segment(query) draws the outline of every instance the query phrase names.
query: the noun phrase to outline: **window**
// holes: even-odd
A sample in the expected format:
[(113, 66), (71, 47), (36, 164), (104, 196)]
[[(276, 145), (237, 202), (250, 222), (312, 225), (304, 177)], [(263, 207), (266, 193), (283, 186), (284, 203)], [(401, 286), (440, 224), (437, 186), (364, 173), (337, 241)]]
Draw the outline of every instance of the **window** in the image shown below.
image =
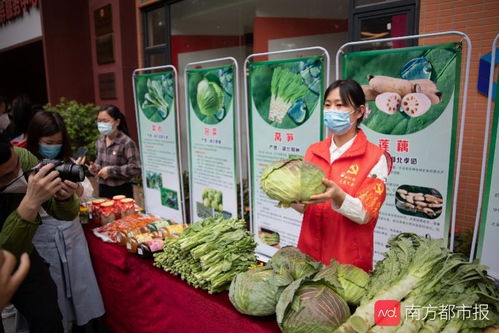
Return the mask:
[(160, 3), (160, 4), (149, 7), (143, 10), (143, 27), (144, 65), (147, 67), (152, 67), (170, 64), (169, 25), (169, 6), (165, 3)]
[[(418, 33), (419, 9), (419, 2), (415, 0), (392, 1), (384, 0), (371, 1), (363, 0), (355, 0), (351, 2), (349, 25), (349, 39), (353, 41), (368, 40), (413, 35)], [(358, 48), (359, 50), (366, 49), (377, 49), (394, 48), (417, 45), (417, 39), (411, 40), (393, 41), (363, 45)]]

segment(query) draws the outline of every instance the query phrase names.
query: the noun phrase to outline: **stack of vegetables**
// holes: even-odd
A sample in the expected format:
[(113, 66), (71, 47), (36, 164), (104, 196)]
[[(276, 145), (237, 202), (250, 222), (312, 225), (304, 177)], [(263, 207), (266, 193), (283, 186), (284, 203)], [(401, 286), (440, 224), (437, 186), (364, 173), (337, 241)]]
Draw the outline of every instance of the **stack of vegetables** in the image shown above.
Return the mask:
[[(441, 240), (426, 239), (410, 233), (402, 233), (390, 239), (384, 259), (377, 264), (371, 277), (363, 271), (351, 265), (342, 265), (333, 260), (329, 266), (322, 265), (294, 248), (286, 247), (278, 251), (266, 266), (250, 270), (236, 276), (231, 285), (229, 295), (231, 302), (240, 313), (259, 316), (275, 314), (279, 325), (283, 332), (354, 332), (395, 332), (399, 333), (422, 332), (481, 332), (484, 328), (499, 324), (499, 289), (488, 276), (484, 267), (475, 262), (468, 262), (463, 256), (449, 251)], [(377, 326), (375, 322), (375, 302), (384, 300), (399, 301), (401, 320), (399, 326)], [(454, 309), (447, 320), (438, 314), (445, 309)], [(412, 308), (421, 310), (417, 317), (409, 315)], [(484, 310), (478, 316), (477, 309)], [(471, 316), (463, 316), (467, 312), (471, 312)], [(460, 312), (459, 308), (468, 309)]]
[(245, 220), (225, 219), (220, 215), (217, 216), (205, 219), (190, 226), (184, 230), (180, 237), (165, 240), (163, 251), (154, 255), (154, 265), (182, 278), (194, 287), (204, 289), (211, 293), (221, 292), (227, 289), (232, 280), (238, 273), (246, 271), (248, 267), (256, 263), (256, 257), (254, 253), (256, 245), (253, 235), (247, 231)]
[(229, 297), (232, 303), (239, 312), (246, 314), (258, 316), (270, 315), (276, 313), (278, 322), (281, 329), (286, 332), (327, 332), (332, 331), (341, 325), (351, 315), (348, 303), (355, 305), (366, 292), (365, 288), (369, 280), (368, 274), (353, 265), (340, 265), (337, 261), (332, 261), (331, 265), (325, 266), (321, 263), (314, 260), (293, 247), (284, 247), (275, 254), (266, 266), (257, 268), (238, 274), (232, 283), (229, 292)]
[[(368, 293), (363, 296), (355, 312), (336, 332), (443, 332), (482, 331), (485, 327), (499, 324), (499, 291), (492, 280), (487, 277), (486, 268), (475, 262), (470, 263), (461, 255), (448, 251), (442, 240), (434, 240), (422, 238), (414, 234), (402, 233), (391, 239), (384, 260), (378, 262), (367, 287)], [(400, 302), (401, 323), (397, 326), (375, 326), (374, 304), (380, 300), (395, 300)], [(458, 311), (459, 307), (471, 309), (483, 308), (487, 310), (482, 318), (467, 317)], [(447, 308), (455, 308), (454, 315), (445, 320), (445, 316), (439, 316), (438, 311)], [(404, 316), (414, 308), (424, 310), (416, 316)]]

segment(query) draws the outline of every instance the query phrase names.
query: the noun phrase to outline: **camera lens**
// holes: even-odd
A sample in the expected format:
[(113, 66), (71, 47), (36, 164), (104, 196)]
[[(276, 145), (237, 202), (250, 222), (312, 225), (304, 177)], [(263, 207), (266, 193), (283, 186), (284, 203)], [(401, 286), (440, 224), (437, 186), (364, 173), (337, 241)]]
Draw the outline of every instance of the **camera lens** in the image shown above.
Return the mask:
[(59, 171), (59, 173), (62, 180), (68, 180), (72, 182), (82, 182), (85, 178), (84, 168), (80, 165), (72, 163), (63, 163), (65, 164), (58, 165), (55, 170)]

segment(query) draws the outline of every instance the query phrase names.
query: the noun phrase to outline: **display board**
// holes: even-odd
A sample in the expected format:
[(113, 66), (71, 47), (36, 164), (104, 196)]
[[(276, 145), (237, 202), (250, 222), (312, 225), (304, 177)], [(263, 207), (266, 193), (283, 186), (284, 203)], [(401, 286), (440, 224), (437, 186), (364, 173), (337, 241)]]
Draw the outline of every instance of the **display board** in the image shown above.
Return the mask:
[(236, 93), (238, 88), (235, 84), (237, 75), (234, 64), (220, 67), (186, 70), (185, 74), (187, 91), (186, 102), (188, 106), (189, 167), (191, 223), (221, 213), (225, 218), (238, 217), (237, 170), (237, 152), (236, 135), (238, 126), (236, 110)]
[[(499, 139), (498, 135), (499, 119), (499, 104), (496, 100), (495, 105), (489, 151), (484, 195), (482, 204), (479, 241), (477, 257), (480, 258), (480, 262), (489, 267), (488, 274), (499, 280), (499, 262), (498, 258), (499, 248), (499, 162)], [(497, 85), (496, 96), (499, 96), (499, 85)]]
[(363, 86), (368, 106), (362, 126), (369, 140), (388, 151), (393, 158), (393, 170), (387, 181), (387, 197), (381, 209), (375, 232), (375, 261), (380, 259), (390, 236), (403, 232), (412, 232), (437, 238), (447, 239), (450, 224), (453, 198), (454, 158), (462, 47), (461, 43), (443, 44), (395, 49), (354, 52), (343, 55), (342, 77), (354, 79)]
[(258, 245), (257, 253), (270, 257), (280, 248), (287, 245), (296, 246), (301, 227), (302, 215), (291, 208), (277, 208), (277, 201), (269, 199), (260, 187), (259, 180), (262, 172), (270, 163), (296, 156), (303, 156), (310, 145), (321, 140), (323, 125), (322, 103), (323, 99), (325, 68), (324, 56), (257, 62), (248, 63), (247, 90), (249, 133), (250, 146), (249, 150), (252, 227)]
[(178, 139), (177, 95), (176, 72), (167, 65), (164, 72), (134, 75), (134, 86), (138, 132), (142, 167), (142, 178), (144, 193), (144, 203), (146, 212), (170, 219), (177, 223), (185, 223), (183, 204), (184, 206)]

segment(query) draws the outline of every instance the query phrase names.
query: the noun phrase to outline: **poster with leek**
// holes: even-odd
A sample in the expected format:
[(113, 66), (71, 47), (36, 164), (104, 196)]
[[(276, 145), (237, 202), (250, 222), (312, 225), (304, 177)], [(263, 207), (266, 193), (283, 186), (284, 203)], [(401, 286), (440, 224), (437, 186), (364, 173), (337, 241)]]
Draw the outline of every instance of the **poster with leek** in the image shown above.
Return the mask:
[(381, 209), (375, 231), (375, 261), (380, 259), (390, 236), (403, 232), (412, 232), (421, 235), (447, 239), (451, 215), (453, 188), (455, 147), (461, 60), (461, 43), (443, 44), (395, 49), (354, 52), (343, 55), (343, 78), (352, 78), (361, 84), (365, 94), (367, 107), (362, 124), (362, 128), (370, 141), (389, 152), (392, 158), (393, 169), (386, 182), (387, 192), (386, 199)]
[(141, 158), (145, 208), (146, 212), (170, 219), (178, 223), (184, 223), (181, 194), (178, 145), (175, 79), (172, 70), (160, 73), (136, 75), (134, 79), (137, 122)]
[(252, 222), (256, 240), (258, 244), (257, 253), (270, 257), (281, 247), (289, 245), (296, 246), (301, 228), (302, 215), (290, 208), (279, 208), (276, 201), (269, 198), (260, 187), (260, 178), (263, 170), (272, 162), (298, 156), (303, 156), (310, 145), (321, 140), (323, 124), (322, 105), (324, 86), (324, 57), (310, 57), (284, 60), (278, 60), (250, 63), (248, 69), (248, 99), (250, 150), (250, 167)]
[(499, 104), (497, 101), (499, 94), (499, 83), (496, 88), (495, 100), (495, 104), (488, 156), (488, 160), (484, 194), (482, 204), (479, 240), (477, 257), (480, 258), (480, 263), (489, 266), (488, 274), (499, 280), (499, 262), (497, 255), (499, 251), (499, 159)]
[(234, 74), (234, 65), (187, 70), (186, 74), (187, 82), (188, 116), (189, 156), (191, 222), (196, 222), (220, 213), (226, 218), (238, 216), (238, 211), (236, 171), (236, 134), (235, 97)]

